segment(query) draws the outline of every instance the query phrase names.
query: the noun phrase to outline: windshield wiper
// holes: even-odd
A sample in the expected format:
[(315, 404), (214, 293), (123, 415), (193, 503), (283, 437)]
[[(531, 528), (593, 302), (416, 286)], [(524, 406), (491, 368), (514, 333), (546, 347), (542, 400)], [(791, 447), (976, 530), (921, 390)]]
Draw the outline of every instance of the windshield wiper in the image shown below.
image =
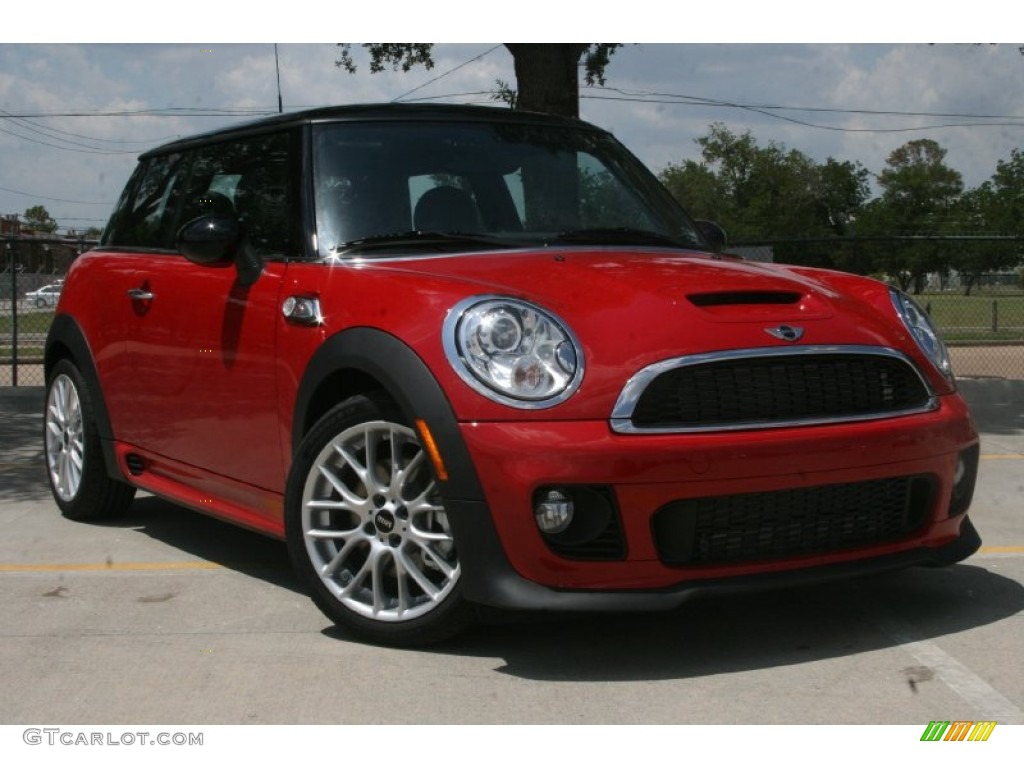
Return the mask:
[(439, 250), (446, 250), (452, 247), (483, 247), (495, 249), (509, 247), (513, 243), (494, 237), (477, 233), (440, 232), (412, 230), (371, 236), (350, 241), (334, 246), (331, 250), (331, 254), (354, 253), (378, 250), (388, 250), (408, 248), (435, 248)]
[(631, 227), (615, 227), (613, 228), (593, 228), (564, 231), (556, 235), (555, 239), (559, 242), (567, 242), (593, 244), (664, 245), (676, 248), (693, 249), (706, 249), (705, 245), (696, 240), (686, 240), (655, 232)]

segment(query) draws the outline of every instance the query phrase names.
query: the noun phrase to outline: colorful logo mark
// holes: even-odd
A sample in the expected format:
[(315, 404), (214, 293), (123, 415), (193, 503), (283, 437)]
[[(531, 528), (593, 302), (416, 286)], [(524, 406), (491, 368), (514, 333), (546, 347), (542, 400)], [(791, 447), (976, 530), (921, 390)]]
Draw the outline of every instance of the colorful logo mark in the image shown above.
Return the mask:
[(922, 741), (987, 741), (998, 723), (994, 721), (931, 721), (926, 728), (920, 739)]

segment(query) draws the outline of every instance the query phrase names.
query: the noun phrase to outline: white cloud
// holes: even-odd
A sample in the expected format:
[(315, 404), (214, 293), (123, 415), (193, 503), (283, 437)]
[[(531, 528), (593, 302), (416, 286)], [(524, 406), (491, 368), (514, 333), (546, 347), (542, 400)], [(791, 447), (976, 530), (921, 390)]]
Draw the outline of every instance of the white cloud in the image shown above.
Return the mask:
[[(997, 161), (1024, 143), (1024, 59), (1014, 46), (928, 45), (683, 45), (645, 44), (624, 46), (611, 60), (607, 84), (626, 93), (585, 91), (581, 105), (583, 117), (610, 129), (654, 170), (699, 154), (694, 141), (717, 119), (738, 132), (750, 130), (759, 142), (779, 141), (822, 162), (828, 156), (859, 161), (877, 173), (892, 150), (913, 138), (932, 137), (949, 150), (947, 160), (973, 187), (991, 176)], [(0, 45), (0, 109), (21, 113), (134, 110), (169, 107), (277, 111), (277, 91), (273, 44), (190, 43), (177, 45)], [(0, 213), (18, 213), (41, 201), (58, 220), (87, 217), (103, 221), (134, 163), (135, 153), (174, 137), (231, 123), (243, 117), (150, 116), (35, 118), (40, 125), (84, 137), (62, 136), (97, 149), (118, 149), (125, 155), (96, 154), (4, 119), (0, 128), (35, 140), (0, 133), (0, 187), (33, 193), (39, 198), (0, 191)], [(488, 102), (488, 96), (452, 96), (491, 90), (498, 79), (514, 82), (510, 55), (501, 47), (468, 64), (496, 43), (438, 45), (435, 69), (370, 74), (364, 60), (356, 76), (336, 68), (337, 50), (333, 43), (279, 44), (281, 88), (286, 110), (332, 104), (390, 101), (402, 96)], [(1022, 115), (1015, 125), (923, 129), (949, 119), (752, 109), (764, 106)], [(700, 96), (726, 104), (718, 107), (619, 100), (639, 92)], [(99, 205), (73, 205), (41, 198), (96, 201)], [(917, 127), (910, 132), (878, 133), (878, 128)], [(62, 144), (66, 149), (48, 147), (38, 142)]]

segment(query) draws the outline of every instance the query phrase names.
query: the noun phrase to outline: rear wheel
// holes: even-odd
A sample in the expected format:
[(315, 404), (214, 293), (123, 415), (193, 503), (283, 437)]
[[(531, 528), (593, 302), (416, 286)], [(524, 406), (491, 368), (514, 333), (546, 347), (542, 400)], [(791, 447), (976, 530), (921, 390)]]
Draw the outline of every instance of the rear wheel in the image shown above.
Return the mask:
[(399, 645), (417, 645), (449, 638), (472, 622), (472, 610), (462, 599), (459, 581), (461, 572), (454, 536), (426, 454), (415, 431), (407, 425), (397, 408), (380, 397), (356, 396), (335, 407), (320, 420), (303, 441), (290, 474), (286, 499), (286, 528), (289, 549), (294, 566), (308, 586), (317, 605), (337, 624), (372, 642)]
[(61, 360), (54, 366), (47, 391), (44, 431), (44, 441), (48, 479), (56, 503), (66, 517), (76, 520), (95, 520), (119, 516), (127, 510), (135, 495), (135, 487), (112, 479), (106, 471), (91, 398), (86, 385), (78, 369), (69, 360)]

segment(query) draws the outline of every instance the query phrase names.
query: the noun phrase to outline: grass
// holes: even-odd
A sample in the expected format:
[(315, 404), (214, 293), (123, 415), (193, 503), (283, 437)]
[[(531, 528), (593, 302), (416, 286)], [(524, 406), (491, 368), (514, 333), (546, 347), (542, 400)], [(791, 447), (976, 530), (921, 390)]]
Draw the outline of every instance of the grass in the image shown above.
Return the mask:
[(970, 296), (947, 294), (923, 294), (916, 297), (917, 301), (925, 307), (947, 341), (1024, 341), (1024, 295), (1001, 295), (997, 297), (989, 295)]
[[(18, 334), (37, 333), (47, 334), (55, 314), (51, 311), (40, 312), (18, 313)], [(7, 336), (12, 333), (13, 322), (11, 314), (7, 313), (0, 315), (0, 335)]]

